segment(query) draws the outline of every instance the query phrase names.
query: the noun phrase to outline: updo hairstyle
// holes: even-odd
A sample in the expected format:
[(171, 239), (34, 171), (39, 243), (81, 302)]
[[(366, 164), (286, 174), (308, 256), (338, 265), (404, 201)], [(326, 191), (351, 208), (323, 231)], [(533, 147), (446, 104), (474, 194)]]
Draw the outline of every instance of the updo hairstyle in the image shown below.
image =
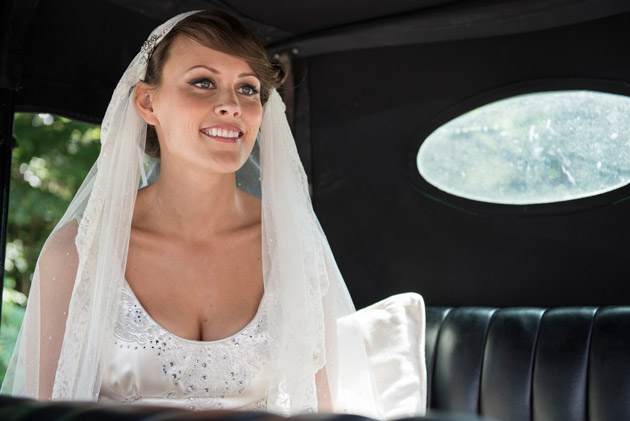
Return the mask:
[[(163, 68), (169, 56), (170, 47), (177, 36), (183, 35), (199, 43), (204, 46), (242, 59), (250, 66), (261, 82), (260, 97), (262, 105), (266, 103), (273, 88), (277, 88), (282, 85), (286, 77), (285, 70), (277, 60), (269, 59), (265, 50), (258, 38), (242, 25), (237, 19), (225, 12), (214, 10), (208, 10), (193, 14), (178, 22), (164, 38), (159, 42), (150, 56), (147, 65), (147, 70), (144, 82), (152, 86), (156, 86), (160, 84)], [(147, 134), (145, 152), (153, 158), (160, 158), (160, 148), (157, 134), (153, 126), (149, 125), (147, 129)]]

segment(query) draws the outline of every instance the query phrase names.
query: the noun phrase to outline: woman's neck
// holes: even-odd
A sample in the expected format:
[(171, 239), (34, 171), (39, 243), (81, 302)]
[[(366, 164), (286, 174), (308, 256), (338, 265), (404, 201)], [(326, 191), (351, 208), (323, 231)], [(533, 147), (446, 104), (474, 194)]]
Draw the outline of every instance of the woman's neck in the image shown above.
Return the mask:
[(146, 229), (162, 231), (166, 234), (191, 239), (204, 239), (213, 234), (238, 229), (248, 214), (242, 199), (242, 193), (235, 187), (235, 173), (224, 174), (210, 173), (189, 168), (183, 170), (165, 165), (161, 170), (160, 179), (150, 186), (140, 191), (134, 213), (134, 224)]

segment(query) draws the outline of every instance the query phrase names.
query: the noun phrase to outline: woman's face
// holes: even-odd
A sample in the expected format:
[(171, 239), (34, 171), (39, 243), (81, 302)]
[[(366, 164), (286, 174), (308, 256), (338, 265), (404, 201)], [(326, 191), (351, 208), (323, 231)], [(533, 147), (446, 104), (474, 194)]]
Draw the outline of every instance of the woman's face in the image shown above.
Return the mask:
[(155, 120), (153, 124), (158, 134), (163, 163), (168, 160), (174, 163), (190, 166), (217, 173), (233, 173), (244, 164), (251, 152), (261, 123), (262, 111), (260, 96), (260, 81), (247, 63), (241, 59), (206, 47), (183, 36), (178, 36), (170, 47), (169, 56), (164, 66), (160, 83), (151, 93), (151, 103)]

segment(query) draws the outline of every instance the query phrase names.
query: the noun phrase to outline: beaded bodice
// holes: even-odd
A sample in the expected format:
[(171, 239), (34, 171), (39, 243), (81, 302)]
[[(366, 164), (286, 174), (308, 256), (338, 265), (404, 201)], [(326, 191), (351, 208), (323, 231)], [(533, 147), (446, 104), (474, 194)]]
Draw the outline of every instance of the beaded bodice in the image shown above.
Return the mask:
[(169, 332), (151, 318), (141, 305), (128, 284), (124, 282), (121, 301), (114, 328), (114, 336), (109, 346), (106, 368), (99, 399), (167, 405), (183, 406), (193, 409), (266, 409), (268, 378), (266, 363), (268, 359), (268, 338), (266, 333), (265, 296), (262, 300), (256, 316), (239, 332), (225, 339), (214, 341), (194, 341), (181, 338)]

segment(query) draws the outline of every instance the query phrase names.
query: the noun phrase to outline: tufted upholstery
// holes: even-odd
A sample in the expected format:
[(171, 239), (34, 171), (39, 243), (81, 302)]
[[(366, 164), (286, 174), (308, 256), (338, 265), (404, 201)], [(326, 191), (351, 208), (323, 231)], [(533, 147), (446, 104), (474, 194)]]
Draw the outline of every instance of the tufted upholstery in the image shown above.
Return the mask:
[(563, 420), (580, 421), (630, 420), (630, 306), (625, 307), (578, 307), (549, 309), (533, 308), (506, 308), (502, 309), (471, 307), (452, 308), (427, 307), (426, 355), (428, 370), (428, 400), (430, 408), (478, 414), (507, 421), (559, 421)]

